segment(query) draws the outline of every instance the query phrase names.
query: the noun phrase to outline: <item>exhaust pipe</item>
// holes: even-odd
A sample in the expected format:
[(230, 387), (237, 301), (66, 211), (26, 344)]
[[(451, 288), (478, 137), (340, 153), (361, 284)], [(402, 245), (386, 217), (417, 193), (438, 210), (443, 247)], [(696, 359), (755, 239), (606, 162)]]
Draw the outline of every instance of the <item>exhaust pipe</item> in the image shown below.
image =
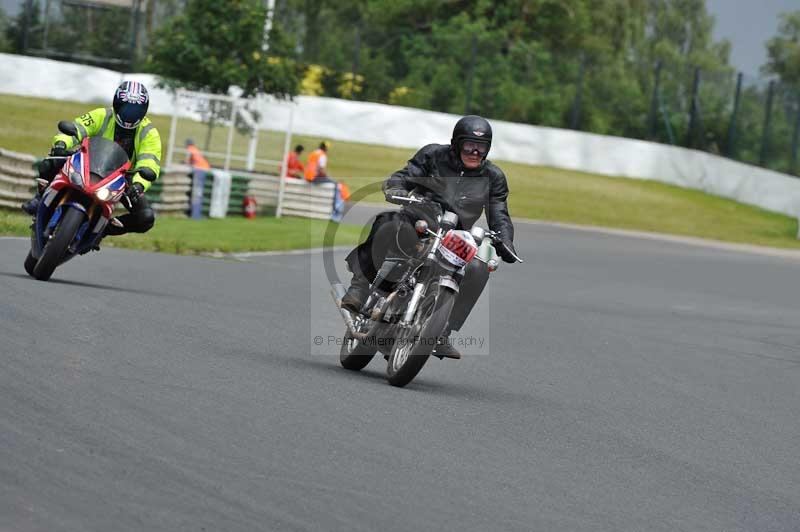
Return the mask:
[(367, 334), (358, 332), (355, 329), (355, 325), (352, 317), (349, 311), (341, 307), (341, 301), (347, 291), (341, 283), (334, 283), (331, 288), (331, 295), (341, 315), (350, 334), (355, 338), (361, 340), (367, 337)]
[(335, 283), (331, 285), (331, 294), (333, 298), (337, 305), (337, 307), (340, 306), (341, 300), (344, 296), (346, 291), (342, 283)]

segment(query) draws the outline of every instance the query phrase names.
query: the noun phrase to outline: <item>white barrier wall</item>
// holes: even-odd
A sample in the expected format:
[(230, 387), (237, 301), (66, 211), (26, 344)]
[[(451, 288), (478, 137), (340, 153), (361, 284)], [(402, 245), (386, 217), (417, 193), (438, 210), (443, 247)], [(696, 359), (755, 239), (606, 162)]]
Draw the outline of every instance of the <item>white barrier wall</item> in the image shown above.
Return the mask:
[[(697, 151), (642, 141), (492, 120), (495, 139), (491, 154), (493, 159), (560, 168), (607, 175), (659, 181), (703, 191), (792, 216), (800, 216), (800, 179)], [(294, 133), (318, 137), (414, 149), (431, 142), (448, 143), (453, 125), (459, 116), (394, 106), (299, 95), (294, 120)], [(151, 113), (171, 114), (171, 95), (163, 89), (157, 89), (153, 75), (119, 73), (94, 67), (14, 55), (0, 54), (0, 93), (34, 96), (108, 105), (113, 90), (122, 79), (134, 79), (146, 83), (152, 94)], [(263, 98), (258, 102), (263, 119), (259, 127), (270, 129), (270, 123), (287, 124), (287, 108)]]

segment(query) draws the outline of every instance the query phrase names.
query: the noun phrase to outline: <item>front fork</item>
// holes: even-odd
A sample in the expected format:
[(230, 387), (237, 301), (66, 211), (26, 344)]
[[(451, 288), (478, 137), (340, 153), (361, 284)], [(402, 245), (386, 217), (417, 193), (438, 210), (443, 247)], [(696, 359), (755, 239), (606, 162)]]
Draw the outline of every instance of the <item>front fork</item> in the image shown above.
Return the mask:
[[(428, 283), (424, 282), (418, 281), (414, 288), (402, 320), (399, 324), (403, 327), (410, 326), (415, 315), (420, 302), (425, 294), (426, 287)], [(430, 266), (435, 264), (436, 258), (435, 252), (439, 245), (443, 236), (443, 232), (440, 228), (436, 233), (427, 256), (427, 260)]]
[[(412, 324), (420, 303), (426, 294), (426, 289), (429, 285), (430, 281), (425, 282), (418, 282), (414, 287), (412, 294), (400, 325), (404, 327), (408, 327)], [(437, 285), (440, 289), (445, 288), (450, 290), (457, 294), (459, 290), (458, 282), (450, 275), (445, 273), (439, 276)]]
[(399, 324), (403, 327), (407, 327), (411, 325), (420, 302), (425, 294), (425, 291), (427, 283), (422, 282), (418, 282), (414, 287), (413, 291), (402, 320)]

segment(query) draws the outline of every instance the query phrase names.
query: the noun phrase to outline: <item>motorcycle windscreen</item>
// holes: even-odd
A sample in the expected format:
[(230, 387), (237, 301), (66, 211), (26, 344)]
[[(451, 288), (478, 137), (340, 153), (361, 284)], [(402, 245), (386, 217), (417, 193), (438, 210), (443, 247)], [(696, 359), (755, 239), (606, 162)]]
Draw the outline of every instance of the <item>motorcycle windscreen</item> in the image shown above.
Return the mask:
[(129, 161), (128, 157), (124, 149), (114, 142), (110, 140), (100, 137), (92, 137), (89, 142), (90, 166), (91, 180), (92, 184), (97, 184)]

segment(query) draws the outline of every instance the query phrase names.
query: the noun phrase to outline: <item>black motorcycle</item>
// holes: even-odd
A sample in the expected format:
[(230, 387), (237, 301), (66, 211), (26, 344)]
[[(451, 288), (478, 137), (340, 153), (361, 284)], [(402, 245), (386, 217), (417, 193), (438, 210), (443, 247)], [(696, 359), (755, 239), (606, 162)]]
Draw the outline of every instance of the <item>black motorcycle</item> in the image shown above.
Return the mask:
[[(415, 229), (419, 239), (414, 253), (400, 257), (386, 258), (370, 287), (370, 293), (359, 313), (354, 315), (340, 306), (345, 290), (342, 284), (333, 285), (332, 295), (347, 326), (340, 354), (340, 363), (344, 368), (357, 371), (363, 369), (379, 350), (387, 360), (387, 379), (390, 384), (401, 387), (412, 381), (425, 364), (447, 329), (465, 267), (473, 260), (479, 261), (487, 276), (499, 266), (493, 246), (502, 245), (499, 234), (474, 225), (469, 231), (457, 230), (458, 218), (455, 213), (442, 210), (438, 204), (413, 197), (396, 196), (392, 198), (434, 213), (415, 222)], [(435, 229), (431, 229), (425, 218), (435, 220)], [(514, 255), (519, 263), (523, 260)]]

